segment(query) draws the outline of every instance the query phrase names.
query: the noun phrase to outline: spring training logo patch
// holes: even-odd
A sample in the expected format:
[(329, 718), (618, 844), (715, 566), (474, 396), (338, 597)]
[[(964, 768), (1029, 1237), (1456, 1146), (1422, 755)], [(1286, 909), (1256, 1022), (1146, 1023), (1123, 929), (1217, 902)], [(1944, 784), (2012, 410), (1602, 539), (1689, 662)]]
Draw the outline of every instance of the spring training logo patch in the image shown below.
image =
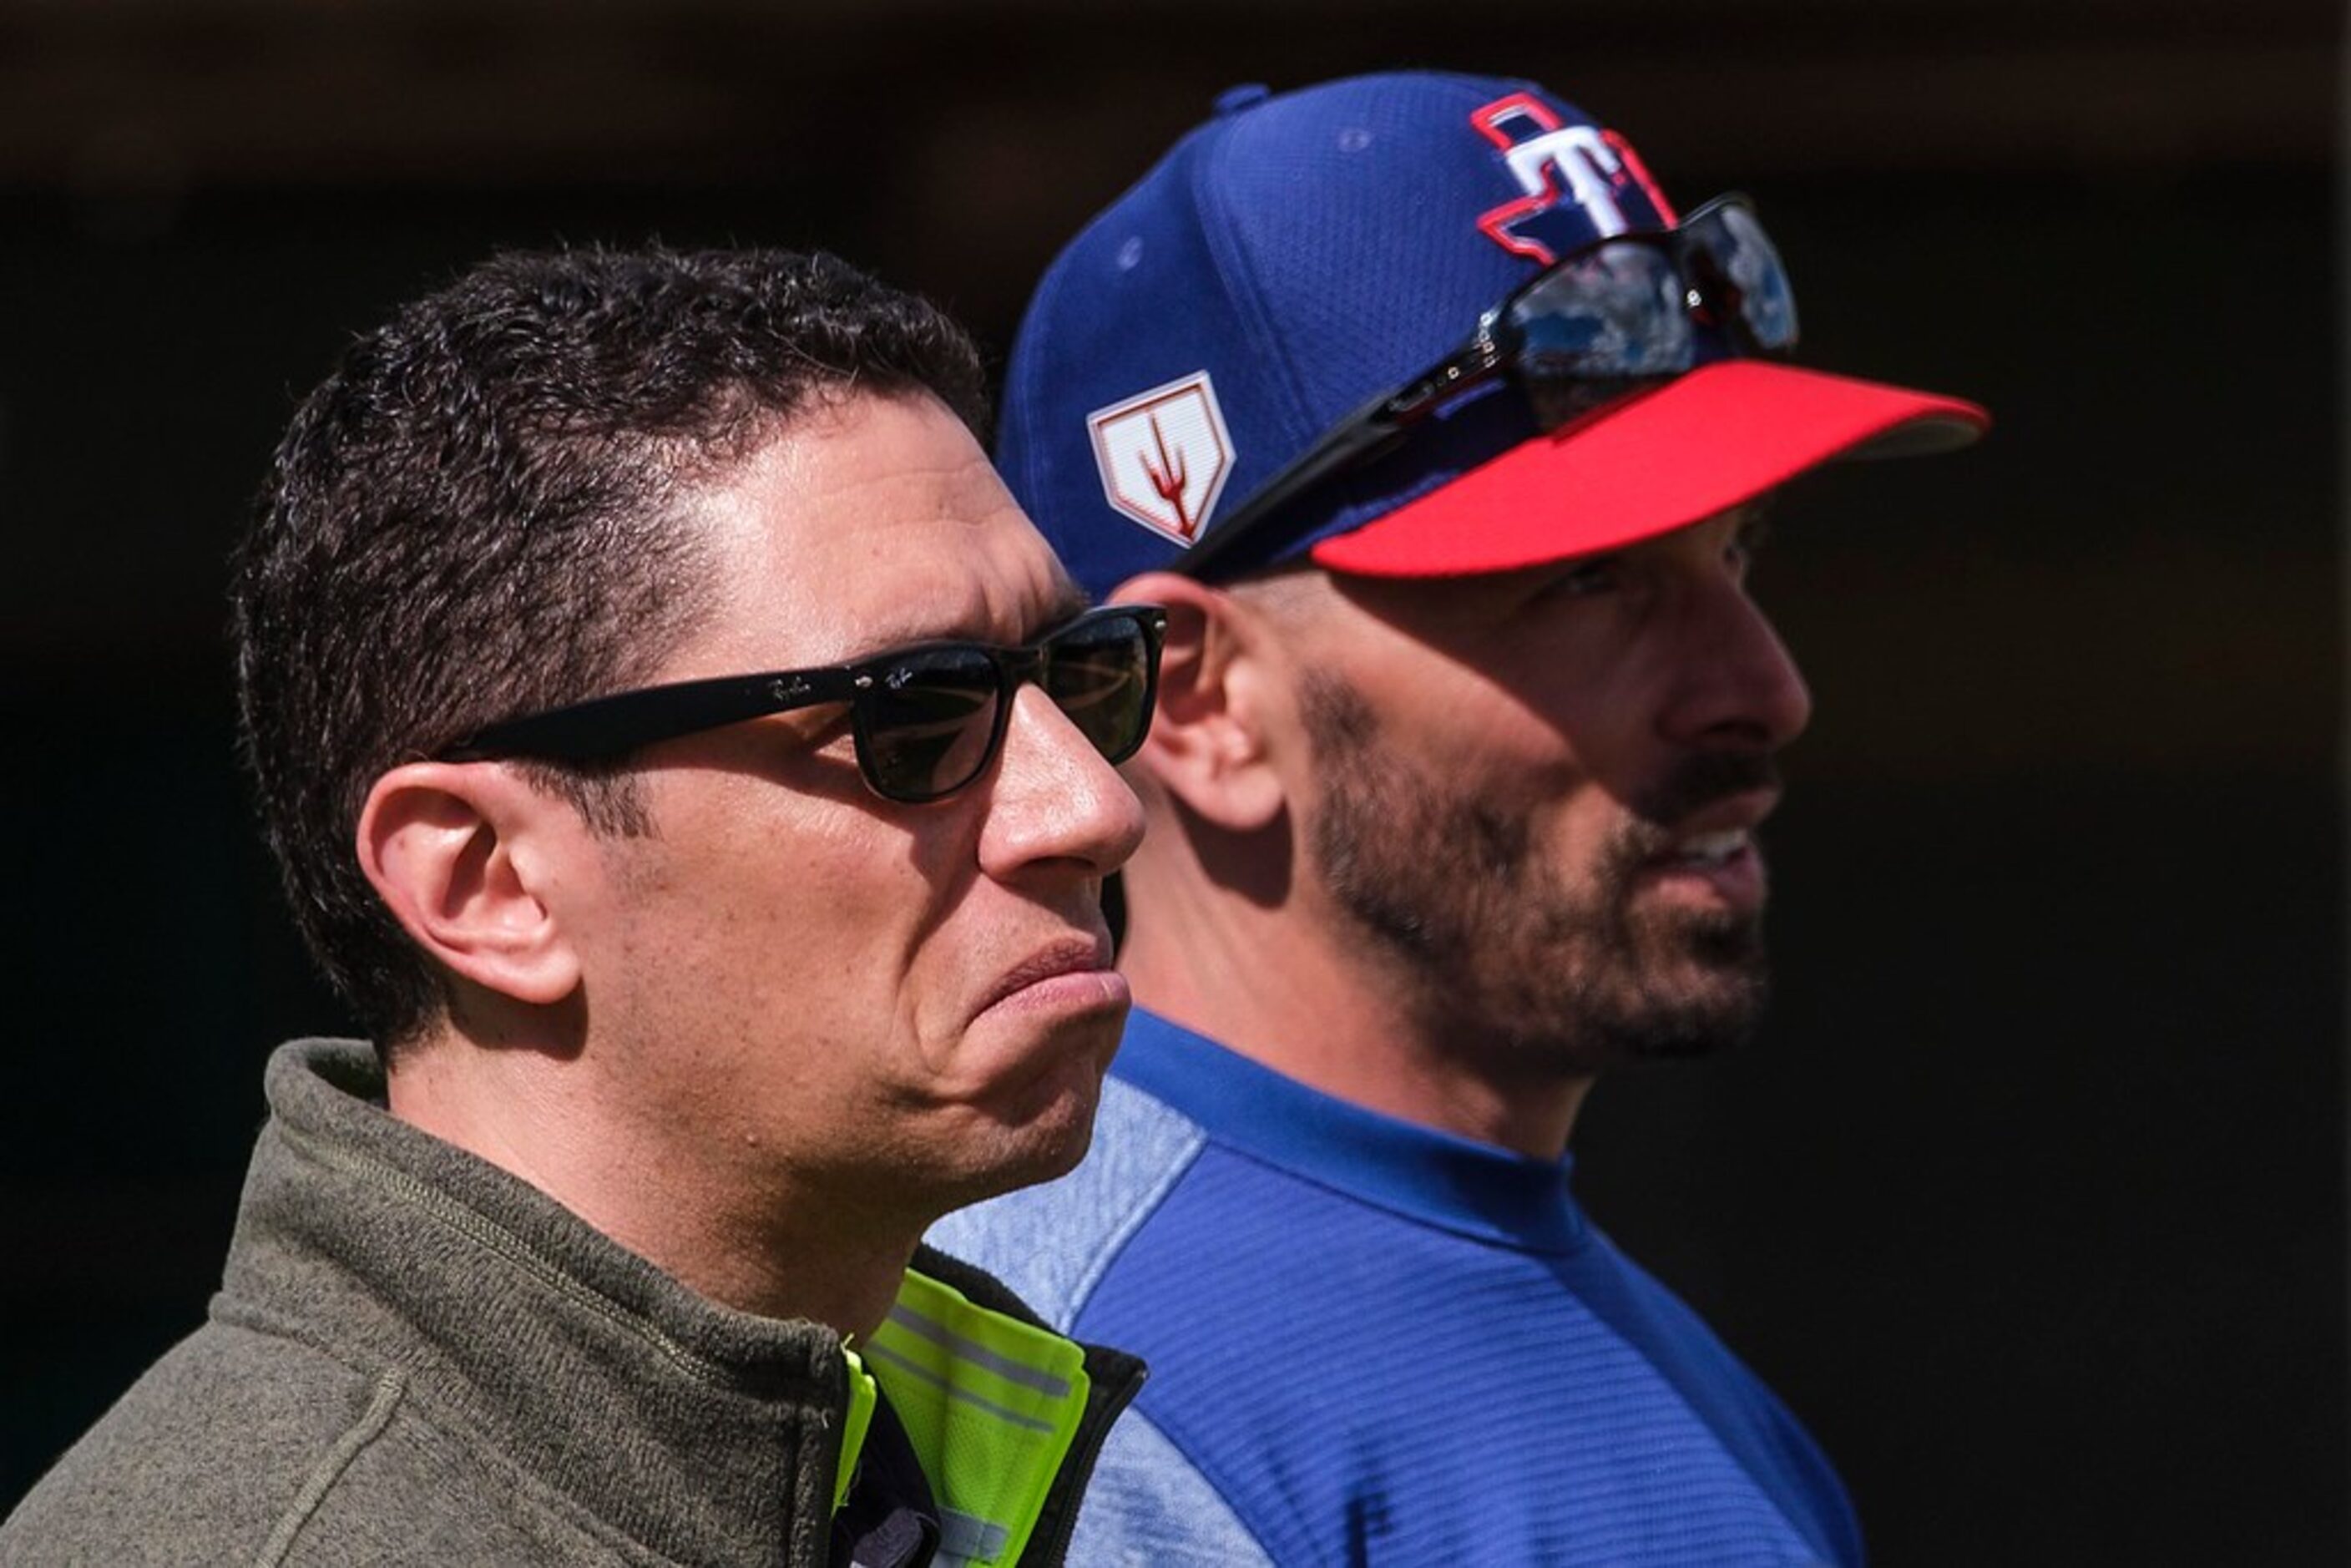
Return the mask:
[(1182, 546), (1192, 544), (1215, 506), (1233, 465), (1233, 446), (1207, 373), (1204, 369), (1089, 414), (1087, 423), (1106, 499), (1119, 513)]
[[(1615, 132), (1588, 124), (1565, 124), (1550, 107), (1527, 93), (1516, 93), (1474, 110), (1470, 123), (1498, 150), (1525, 194), (1481, 214), (1479, 228), (1502, 247), (1547, 266), (1584, 242), (1625, 233), (1636, 220), (1645, 227), (1667, 226), (1677, 221), (1672, 208), (1628, 141)], [(1648, 212), (1627, 217), (1627, 200), (1645, 205)]]

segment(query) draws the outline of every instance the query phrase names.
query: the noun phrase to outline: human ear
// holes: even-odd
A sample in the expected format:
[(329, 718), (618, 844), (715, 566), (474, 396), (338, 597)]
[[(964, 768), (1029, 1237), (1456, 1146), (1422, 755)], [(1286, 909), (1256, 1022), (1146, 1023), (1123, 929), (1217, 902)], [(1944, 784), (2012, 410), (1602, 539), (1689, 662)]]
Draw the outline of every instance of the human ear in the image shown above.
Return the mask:
[(1286, 789), (1270, 745), (1280, 712), (1274, 650), (1261, 620), (1244, 602), (1217, 589), (1172, 573), (1153, 572), (1131, 579), (1113, 596), (1122, 601), (1160, 603), (1169, 612), (1155, 718), (1137, 758), (1151, 777), (1194, 815), (1233, 832), (1253, 832), (1277, 821), (1286, 805)]
[(498, 762), (420, 762), (397, 767), (375, 780), (360, 815), (356, 848), (363, 872), (411, 938), (437, 964), (479, 987), (526, 1004), (547, 1006), (569, 997), (580, 981), (580, 958), (546, 894), (550, 866), (579, 829), (576, 812)]

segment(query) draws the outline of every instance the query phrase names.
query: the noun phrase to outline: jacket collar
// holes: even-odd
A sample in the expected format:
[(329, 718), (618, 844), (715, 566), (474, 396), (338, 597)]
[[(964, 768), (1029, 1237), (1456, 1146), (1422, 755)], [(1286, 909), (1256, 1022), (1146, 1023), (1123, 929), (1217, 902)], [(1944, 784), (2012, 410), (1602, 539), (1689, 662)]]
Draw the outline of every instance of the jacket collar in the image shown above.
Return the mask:
[[(667, 1557), (705, 1563), (824, 1563), (851, 1372), (839, 1336), (823, 1326), (735, 1312), (703, 1298), (517, 1177), (392, 1117), (382, 1107), (383, 1079), (373, 1051), (361, 1041), (298, 1040), (278, 1050), (265, 1076), (272, 1114), (254, 1156), (215, 1318), (298, 1339), (366, 1372), (401, 1371), (421, 1404), (611, 1528)], [(1140, 1383), (1140, 1364), (1113, 1352), (1086, 1351), (1097, 1387), (1037, 1527), (1040, 1544), (1061, 1536), (1103, 1428)], [(1028, 1316), (991, 1279), (926, 1252), (917, 1262), (989, 1308)]]

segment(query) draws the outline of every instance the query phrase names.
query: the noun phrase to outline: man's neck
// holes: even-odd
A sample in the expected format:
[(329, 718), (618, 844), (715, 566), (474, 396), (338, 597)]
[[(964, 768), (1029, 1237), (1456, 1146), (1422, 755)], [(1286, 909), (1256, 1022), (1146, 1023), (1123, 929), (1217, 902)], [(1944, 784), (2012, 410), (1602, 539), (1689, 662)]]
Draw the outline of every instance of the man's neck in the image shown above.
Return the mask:
[(1139, 915), (1120, 956), (1137, 1004), (1322, 1092), (1379, 1113), (1541, 1159), (1561, 1156), (1592, 1080), (1462, 1035), (1447, 1026), (1441, 1003), (1405, 994), (1386, 969), (1362, 957), (1360, 946), (1331, 939), (1329, 925), (1303, 918), (1298, 910), (1217, 900), (1160, 897), (1133, 894)]
[(877, 1330), (892, 1304), (923, 1226), (883, 1226), (828, 1205), (773, 1171), (753, 1185), (739, 1171), (713, 1169), (698, 1150), (605, 1109), (583, 1052), (559, 1057), (510, 1046), (487, 1051), (459, 1038), (422, 1043), (396, 1056), (387, 1084), (392, 1114), (529, 1183), (612, 1239), (718, 1304), (768, 1318), (815, 1321), (862, 1341)]

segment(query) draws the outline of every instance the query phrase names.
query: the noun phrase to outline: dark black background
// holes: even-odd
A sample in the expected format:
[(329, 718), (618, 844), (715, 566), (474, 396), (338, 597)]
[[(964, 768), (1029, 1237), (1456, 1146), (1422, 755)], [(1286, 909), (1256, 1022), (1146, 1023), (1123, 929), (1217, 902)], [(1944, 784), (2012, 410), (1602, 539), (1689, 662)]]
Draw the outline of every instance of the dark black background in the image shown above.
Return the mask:
[(828, 246), (943, 298), (1002, 353), (1029, 283), (1058, 245), (1236, 80), (1290, 85), (1375, 65), (1433, 64), (1534, 75), (1623, 128), (1683, 203), (1734, 183), (1756, 193), (1799, 279), (1811, 361), (1980, 396), (2001, 422), (1982, 448), (1938, 462), (1829, 471), (1792, 488), (1758, 584), (1813, 680), (1819, 710), (1772, 831), (1781, 997), (1766, 1038), (1731, 1061), (1610, 1081), (1578, 1133), (1581, 1187), (1605, 1224), (1700, 1308), (1812, 1423), (1847, 1476), (1883, 1563), (2337, 1563), (2347, 1552), (2341, 635), (2337, 17), (2325, 5), (1706, 1), (1671, 8), (1353, 5), (543, 5), (108, 3), (0, 12), (0, 938), (15, 1023), (0, 1131), (0, 1507), (202, 1311), (225, 1243), (271, 1043), (340, 1023), (292, 945), (232, 761), (220, 564), (279, 427), (345, 337), (497, 246), (645, 238)]

